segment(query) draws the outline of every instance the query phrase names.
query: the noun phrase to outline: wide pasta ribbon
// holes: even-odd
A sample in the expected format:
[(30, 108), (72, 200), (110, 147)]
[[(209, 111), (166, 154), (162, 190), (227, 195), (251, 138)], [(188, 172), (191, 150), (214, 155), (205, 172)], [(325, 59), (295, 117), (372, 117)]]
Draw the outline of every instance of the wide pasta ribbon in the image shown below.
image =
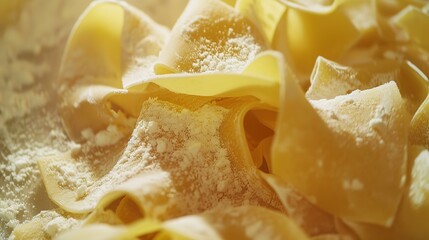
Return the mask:
[(390, 227), (386, 227), (350, 221), (346, 221), (346, 224), (354, 230), (361, 239), (369, 240), (388, 239), (396, 240), (403, 239), (413, 239), (420, 240), (427, 239), (429, 235), (429, 231), (427, 227), (427, 223), (429, 220), (429, 191), (427, 187), (429, 183), (427, 173), (429, 170), (429, 151), (423, 147), (414, 145), (410, 147), (408, 156), (409, 160), (407, 173), (408, 177), (405, 191), (397, 213), (394, 217), (393, 223)]
[(271, 45), (272, 43), (275, 31), (280, 20), (286, 10), (286, 6), (282, 4), (276, 0), (238, 0), (235, 5), (235, 7), (238, 11), (249, 19), (257, 26), (259, 30), (263, 35), (267, 42)]
[(281, 0), (279, 1), (289, 7), (308, 12), (312, 13), (321, 14), (328, 14), (334, 11), (345, 2), (350, 2), (350, 0), (334, 0), (330, 2), (332, 3), (323, 3), (321, 0), (320, 2), (304, 0)]
[[(215, 114), (226, 114), (219, 126), (218, 132), (220, 139), (212, 139), (223, 145), (225, 149), (216, 154), (212, 153), (201, 143), (187, 143), (187, 135), (173, 137), (176, 130), (162, 130), (162, 133), (151, 133), (150, 129), (165, 126), (161, 129), (178, 128), (176, 121), (184, 121), (188, 118), (193, 116), (197, 117), (207, 111), (211, 114), (207, 105), (207, 100), (200, 97), (189, 97), (183, 95), (177, 97), (186, 108), (159, 100), (149, 100), (144, 103), (140, 118), (129, 143), (123, 153), (105, 157), (104, 162), (95, 162), (89, 158), (80, 159), (69, 155), (47, 158), (39, 161), (41, 171), (48, 193), (52, 200), (64, 209), (71, 212), (83, 213), (92, 211), (97, 203), (100, 208), (105, 208), (125, 195), (129, 196), (135, 203), (142, 215), (160, 219), (166, 219), (200, 211), (214, 207), (224, 201), (233, 205), (239, 205), (246, 200), (255, 204), (275, 208), (281, 208), (271, 190), (266, 188), (256, 171), (247, 144), (242, 124), (244, 116), (248, 111), (256, 107), (264, 108), (255, 99), (251, 98), (226, 99), (218, 102), (223, 108), (213, 106), (213, 111), (219, 111)], [(82, 165), (86, 166), (84, 171), (92, 176), (84, 175), (62, 180), (58, 178), (58, 171), (62, 170), (61, 166), (73, 166), (77, 168)], [(199, 179), (217, 175), (223, 180), (212, 186), (198, 185), (208, 180)], [(204, 125), (199, 125), (198, 119), (189, 118), (195, 125), (183, 126), (181, 132), (187, 132), (186, 128), (199, 129), (205, 129)], [(79, 187), (67, 182), (77, 178), (86, 180), (80, 184), (84, 186), (84, 192), (80, 193)], [(210, 202), (205, 203), (205, 194), (199, 201), (197, 195), (202, 190), (211, 192)], [(198, 155), (174, 155), (176, 151), (184, 151), (189, 148)], [(183, 119), (169, 120), (175, 118), (175, 111), (184, 112)], [(166, 145), (167, 140), (162, 140), (161, 136), (171, 136), (174, 140), (170, 139)], [(183, 174), (197, 178), (190, 182)], [(180, 207), (180, 203), (189, 202), (189, 207)], [(203, 137), (205, 132), (197, 133), (194, 137)], [(191, 205), (193, 200), (198, 200), (200, 205)], [(188, 165), (182, 165), (187, 161), (197, 161)], [(158, 183), (153, 182), (155, 175)], [(194, 113), (185, 113), (188, 111), (197, 111)], [(186, 103), (185, 98), (191, 99)]]
[(155, 69), (156, 73), (160, 74), (184, 72), (194, 73), (207, 72), (241, 72), (248, 63), (260, 52), (267, 48), (262, 36), (252, 22), (243, 16), (233, 8), (222, 1), (216, 0), (201, 1), (197, 0), (191, 0), (173, 28), (169, 39), (160, 54), (158, 62)]
[(287, 215), (310, 236), (319, 236), (327, 234), (334, 234), (337, 232), (335, 228), (334, 216), (322, 210), (308, 201), (307, 199), (298, 192), (289, 184), (288, 184), (275, 175), (260, 172), (261, 175), (270, 186), (271, 186), (278, 196), (284, 207)]
[[(177, 93), (205, 96), (232, 97), (237, 96), (253, 95), (273, 106), (277, 106), (278, 99), (277, 92), (281, 69), (278, 53), (268, 52), (256, 56), (257, 52), (245, 59), (240, 69), (234, 69), (234, 73), (226, 74), (205, 73), (192, 75), (180, 74), (168, 74), (160, 76), (155, 75), (153, 66), (167, 33), (166, 29), (156, 24), (142, 13), (123, 2), (119, 3), (114, 1), (94, 2), (80, 18), (73, 31), (69, 40), (63, 60), (60, 78), (63, 83), (63, 101), (61, 110), (64, 125), (70, 137), (78, 142), (83, 140), (81, 133), (86, 129), (90, 129), (96, 133), (113, 124), (123, 130), (125, 135), (129, 134), (129, 128), (124, 122), (124, 118), (137, 118), (142, 101), (153, 95), (152, 93), (158, 89), (153, 83)], [(228, 6), (215, 0), (220, 9), (208, 9), (208, 3), (190, 2), (188, 9), (193, 9), (209, 11), (226, 20), (228, 15), (240, 22), (240, 29), (251, 27), (251, 23)], [(251, 30), (245, 37), (257, 36), (257, 30)], [(113, 22), (109, 25), (102, 23), (105, 18), (110, 18)], [(165, 53), (169, 53), (169, 44), (163, 47)], [(221, 27), (235, 27), (227, 22)], [(218, 65), (222, 62), (218, 59), (211, 59)], [(178, 23), (177, 28), (182, 27)], [(203, 23), (202, 27), (207, 28)]]
[(87, 226), (79, 230), (61, 235), (58, 239), (65, 240), (78, 239), (84, 237), (89, 237), (94, 240), (123, 239), (138, 239), (139, 236), (152, 235), (154, 239), (158, 240), (165, 239), (175, 239), (179, 240), (192, 239), (278, 239), (282, 239), (305, 240), (309, 239), (287, 216), (265, 208), (254, 206), (243, 206), (230, 208), (216, 209), (199, 214), (186, 216), (162, 222), (147, 220), (141, 220), (128, 226), (112, 226), (100, 224)]
[(352, 66), (345, 66), (321, 57), (320, 56), (317, 60), (311, 76), (311, 84), (306, 93), (306, 97), (311, 100), (328, 99), (332, 99), (338, 96), (347, 94), (357, 90), (364, 90), (376, 87), (391, 81), (395, 81), (402, 95), (406, 101), (408, 110), (412, 115), (417, 110), (424, 100), (428, 93), (428, 83), (425, 77), (414, 64), (409, 61), (402, 61), (386, 59)]
[[(316, 58), (320, 56), (334, 60), (340, 57), (356, 43), (361, 37), (362, 33), (352, 21), (350, 16), (338, 6), (333, 6), (331, 10), (322, 14), (320, 12), (316, 13), (311, 11), (303, 10), (303, 8), (297, 8), (295, 1), (283, 1), (290, 4), (280, 20), (275, 33), (272, 44), (273, 48), (283, 53), (289, 63), (297, 73), (300, 81), (303, 86), (308, 86), (308, 78), (315, 62)], [(342, 31), (331, 31), (334, 28)]]
[[(167, 74), (158, 76), (150, 81), (155, 84), (176, 93), (199, 96), (228, 97), (251, 96), (255, 96), (263, 102), (268, 104), (274, 107), (278, 107), (278, 92), (280, 79), (283, 77), (283, 58), (279, 53), (271, 51), (266, 51), (258, 55), (253, 61), (249, 63), (243, 71), (239, 73), (214, 73), (184, 74)], [(135, 92), (143, 92), (147, 86), (147, 82), (143, 82), (130, 87), (130, 91)]]
[[(307, 101), (302, 91), (292, 77), (288, 76), (282, 89), (282, 103), (280, 109), (286, 109), (279, 113), (278, 124), (272, 150), (272, 170), (293, 186), (313, 203), (325, 210), (337, 216), (350, 219), (384, 225), (390, 225), (399, 204), (404, 188), (406, 156), (408, 117), (400, 94), (395, 84), (391, 82), (375, 88), (338, 97), (331, 100)], [(379, 168), (391, 177), (387, 179), (379, 177)]]
[[(124, 2), (110, 1), (98, 1), (92, 3), (81, 16), (73, 29), (67, 44), (62, 63), (59, 77), (62, 84), (61, 91), (63, 98), (60, 110), (65, 128), (70, 138), (77, 141), (82, 141), (81, 131), (87, 128), (97, 131), (104, 129), (110, 124), (123, 125), (123, 119), (118, 119), (118, 115), (138, 116), (143, 95), (130, 93), (122, 87), (130, 84), (136, 71), (140, 73), (151, 74), (151, 63), (157, 56), (169, 31), (157, 24), (144, 14)], [(109, 24), (106, 24), (105, 20), (109, 18)]]

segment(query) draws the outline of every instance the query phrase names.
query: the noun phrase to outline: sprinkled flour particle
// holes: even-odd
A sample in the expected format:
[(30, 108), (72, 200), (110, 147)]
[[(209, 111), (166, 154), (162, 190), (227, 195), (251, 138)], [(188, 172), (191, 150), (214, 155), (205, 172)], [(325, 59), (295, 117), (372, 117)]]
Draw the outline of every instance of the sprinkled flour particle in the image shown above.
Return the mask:
[(353, 190), (355, 191), (362, 190), (364, 187), (363, 183), (358, 179), (354, 178), (356, 179), (348, 180), (344, 180), (343, 183), (343, 188), (346, 190)]
[(109, 125), (106, 130), (103, 130), (99, 132), (95, 135), (95, 145), (98, 146), (107, 146), (112, 145), (116, 143), (122, 138), (124, 137), (124, 134), (119, 130), (117, 126), (113, 125)]
[(54, 218), (46, 224), (43, 229), (50, 237), (55, 237), (58, 233), (71, 229), (78, 224), (78, 220), (71, 218), (67, 218), (55, 213), (50, 213), (56, 215), (56, 217), (52, 217)]
[(131, 127), (134, 126), (135, 119), (133, 118), (126, 119), (122, 128), (114, 124), (109, 124), (106, 129), (101, 130), (96, 133), (91, 129), (87, 128), (81, 131), (81, 135), (83, 139), (87, 142), (88, 146), (103, 147), (109, 146), (113, 145), (117, 143), (131, 132)]
[(381, 118), (374, 118), (369, 121), (369, 123), (370, 127), (377, 132), (381, 134), (383, 134), (387, 129), (387, 127)]
[(157, 141), (156, 149), (158, 153), (162, 153), (166, 151), (167, 145), (166, 147), (166, 143), (165, 141), (161, 139), (157, 139), (156, 143)]
[[(239, 16), (232, 16), (229, 18), (220, 18), (215, 21), (199, 16), (190, 23), (181, 29), (181, 35), (186, 36), (186, 40), (192, 43), (193, 49), (189, 52), (188, 56), (184, 56), (184, 62), (189, 62), (189, 66), (175, 66), (185, 71), (193, 73), (210, 72), (241, 72), (249, 62), (253, 60), (263, 49), (263, 45), (255, 36), (252, 28), (245, 23)], [(216, 37), (211, 36), (208, 32), (217, 31)]]
[[(24, 221), (29, 219), (39, 212), (41, 207), (45, 208), (52, 206), (46, 202), (40, 202), (40, 199), (45, 199), (44, 192), (40, 191), (42, 183), (39, 170), (36, 161), (41, 157), (66, 151), (71, 145), (62, 129), (61, 123), (54, 106), (58, 101), (54, 85), (63, 47), (69, 33), (76, 19), (91, 0), (61, 1), (28, 0), (23, 2), (21, 11), (16, 13), (16, 22), (12, 22), (4, 28), (0, 29), (0, 176), (5, 178), (0, 187), (0, 239), (7, 239), (13, 228)], [(62, 17), (65, 8), (69, 14)]]

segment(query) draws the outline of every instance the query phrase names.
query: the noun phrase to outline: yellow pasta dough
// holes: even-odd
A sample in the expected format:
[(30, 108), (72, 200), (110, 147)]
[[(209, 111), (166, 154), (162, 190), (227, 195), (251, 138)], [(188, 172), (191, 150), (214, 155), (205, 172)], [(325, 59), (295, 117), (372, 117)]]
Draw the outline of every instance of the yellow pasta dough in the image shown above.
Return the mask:
[(428, 150), (420, 146), (414, 146), (416, 145), (410, 147), (409, 154), (408, 174), (409, 178), (404, 195), (397, 213), (395, 220), (391, 226), (387, 228), (373, 225), (356, 223), (348, 223), (350, 227), (356, 231), (359, 236), (363, 239), (426, 239), (429, 233), (426, 224), (428, 220), (429, 212), (429, 207), (428, 196), (429, 192), (426, 187), (428, 183), (427, 173), (429, 165), (429, 154)]
[[(417, 0), (329, 0), (190, 0), (171, 30), (157, 23), (141, 10), (124, 1), (103, 0), (92, 2), (79, 18), (69, 36), (59, 70), (60, 98), (59, 111), (65, 132), (74, 143), (67, 152), (36, 159), (48, 197), (60, 209), (43, 212), (14, 229), (14, 239), (92, 239), (96, 240), (119, 239), (308, 239), (320, 240), (337, 239), (367, 240), (374, 239), (427, 239), (429, 153), (429, 77), (429, 3)], [(0, 16), (0, 26), (10, 19)], [(0, 4), (10, 9), (13, 4)], [(74, 226), (65, 227), (64, 220)]]
[(251, 21), (237, 13), (232, 7), (221, 1), (211, 0), (202, 2), (197, 0), (191, 0), (187, 7), (172, 29), (171, 36), (164, 49), (161, 51), (158, 62), (155, 68), (156, 73), (161, 74), (179, 72), (188, 72), (192, 73), (207, 72), (239, 72), (260, 52), (266, 48), (263, 38)]
[[(263, 238), (276, 239), (289, 239), (304, 240), (309, 239), (289, 218), (277, 212), (260, 207), (250, 206), (241, 206), (243, 207), (219, 209), (196, 215), (191, 215), (167, 221), (161, 224), (153, 221), (145, 220), (135, 223), (127, 228), (121, 226), (115, 227), (100, 224), (86, 227), (79, 231), (68, 233), (58, 239), (62, 240), (73, 239), (84, 237), (89, 237), (96, 240), (119, 239), (136, 239), (140, 235), (156, 232), (154, 239), (199, 239), (203, 238), (214, 239), (223, 239), (227, 238), (236, 239), (259, 239)], [(105, 232), (102, 235), (97, 233), (101, 231)]]
[(409, 111), (414, 113), (426, 97), (428, 93), (428, 83), (417, 67), (408, 61), (403, 62), (392, 60), (381, 60), (369, 63), (357, 65), (353, 67), (343, 66), (323, 58), (319, 58), (316, 63), (311, 78), (311, 85), (306, 93), (306, 97), (313, 100), (322, 99), (330, 99), (340, 95), (344, 95), (356, 90), (363, 90), (372, 88), (381, 85), (390, 81), (395, 81), (402, 95), (407, 101), (406, 103)]
[[(92, 4), (80, 18), (68, 42), (63, 59), (60, 75), (60, 79), (63, 83), (62, 90), (64, 100), (61, 110), (67, 132), (72, 139), (81, 140), (79, 133), (87, 127), (97, 131), (104, 128), (110, 123), (114, 122), (121, 123), (113, 112), (121, 111), (137, 118), (139, 111), (139, 106), (142, 101), (141, 96), (127, 91), (122, 87), (130, 84), (129, 73), (136, 67), (134, 61), (136, 56), (130, 57), (129, 53), (139, 46), (140, 50), (135, 53), (140, 58), (153, 58), (153, 54), (157, 55), (167, 33), (166, 29), (155, 23), (148, 17), (127, 4), (107, 1)], [(136, 28), (141, 38), (133, 39), (130, 35), (134, 33)], [(143, 37), (151, 37), (151, 42), (145, 44)], [(110, 24), (103, 24), (106, 18), (110, 19)], [(142, 68), (149, 70), (151, 66), (138, 66)], [(80, 118), (83, 114), (87, 118)], [(158, 51), (155, 49), (158, 44)], [(150, 49), (151, 52), (143, 49)]]
[[(289, 114), (284, 113), (279, 115), (277, 131), (272, 150), (272, 167), (273, 171), (295, 187), (315, 204), (328, 211), (342, 217), (362, 221), (384, 225), (390, 225), (396, 211), (403, 191), (405, 180), (406, 151), (408, 131), (406, 126), (408, 119), (401, 95), (394, 83), (388, 83), (382, 86), (329, 100), (321, 100), (310, 103), (305, 98), (303, 93), (293, 78), (289, 77), (283, 87), (281, 108), (288, 109)], [(383, 169), (390, 177), (384, 180), (379, 178), (379, 169)]]
[[(281, 51), (287, 57), (291, 64), (297, 71), (300, 75), (309, 76), (317, 56), (321, 56), (332, 59), (338, 58), (356, 42), (360, 36), (359, 32), (347, 16), (339, 8), (329, 13), (323, 14), (303, 11), (293, 8), (288, 8), (279, 23), (274, 37), (273, 44), (274, 49)], [(341, 31), (329, 31), (333, 28), (341, 29)], [(306, 80), (305, 77), (301, 82)]]

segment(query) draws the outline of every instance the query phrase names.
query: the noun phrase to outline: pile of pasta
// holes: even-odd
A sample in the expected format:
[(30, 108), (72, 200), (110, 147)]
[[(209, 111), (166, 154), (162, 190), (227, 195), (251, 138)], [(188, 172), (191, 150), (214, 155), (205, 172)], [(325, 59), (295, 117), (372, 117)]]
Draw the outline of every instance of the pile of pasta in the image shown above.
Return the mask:
[[(56, 239), (362, 239), (429, 239), (429, 109), (428, 105), (429, 47), (429, 5), (423, 0), (343, 0), (321, 1), (297, 0), (191, 0), (171, 30), (156, 23), (144, 13), (123, 1), (93, 1), (80, 17), (69, 37), (60, 72), (61, 115), (67, 135), (81, 146), (64, 154), (38, 160), (42, 177), (50, 199), (60, 207), (57, 211), (65, 217), (77, 219), (79, 223), (70, 230), (57, 233)], [(47, 239), (43, 227), (51, 220), (41, 215), (15, 229), (15, 239)], [(212, 133), (215, 139), (188, 146), (189, 156), (175, 156), (190, 136), (201, 141)], [(52, 166), (75, 166), (75, 172), (61, 176)], [(96, 145), (98, 132), (113, 133)], [(196, 121), (209, 112), (214, 122)], [(112, 140), (120, 132), (121, 139)], [(220, 145), (218, 151), (209, 147)], [(168, 116), (184, 116), (177, 119)], [(183, 134), (174, 131), (180, 128)]]

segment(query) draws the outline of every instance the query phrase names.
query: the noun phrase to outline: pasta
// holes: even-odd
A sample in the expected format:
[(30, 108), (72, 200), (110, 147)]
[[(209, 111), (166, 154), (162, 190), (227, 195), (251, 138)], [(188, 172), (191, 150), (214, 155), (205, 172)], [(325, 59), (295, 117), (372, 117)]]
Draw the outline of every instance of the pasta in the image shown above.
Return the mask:
[(73, 228), (47, 232), (46, 226), (53, 218), (42, 213), (15, 228), (13, 235), (17, 239), (156, 239), (428, 239), (429, 234), (426, 224), (429, 220), (429, 133), (428, 128), (429, 24), (429, 4), (418, 0), (311, 1), (305, 0), (242, 0), (232, 1), (210, 0), (191, 0), (171, 30), (157, 23), (143, 12), (124, 1), (100, 0), (91, 3), (76, 22), (66, 45), (59, 75), (61, 102), (59, 110), (67, 136), (80, 145), (66, 153), (37, 159), (42, 179), (49, 197), (57, 206), (56, 215), (76, 222)]

